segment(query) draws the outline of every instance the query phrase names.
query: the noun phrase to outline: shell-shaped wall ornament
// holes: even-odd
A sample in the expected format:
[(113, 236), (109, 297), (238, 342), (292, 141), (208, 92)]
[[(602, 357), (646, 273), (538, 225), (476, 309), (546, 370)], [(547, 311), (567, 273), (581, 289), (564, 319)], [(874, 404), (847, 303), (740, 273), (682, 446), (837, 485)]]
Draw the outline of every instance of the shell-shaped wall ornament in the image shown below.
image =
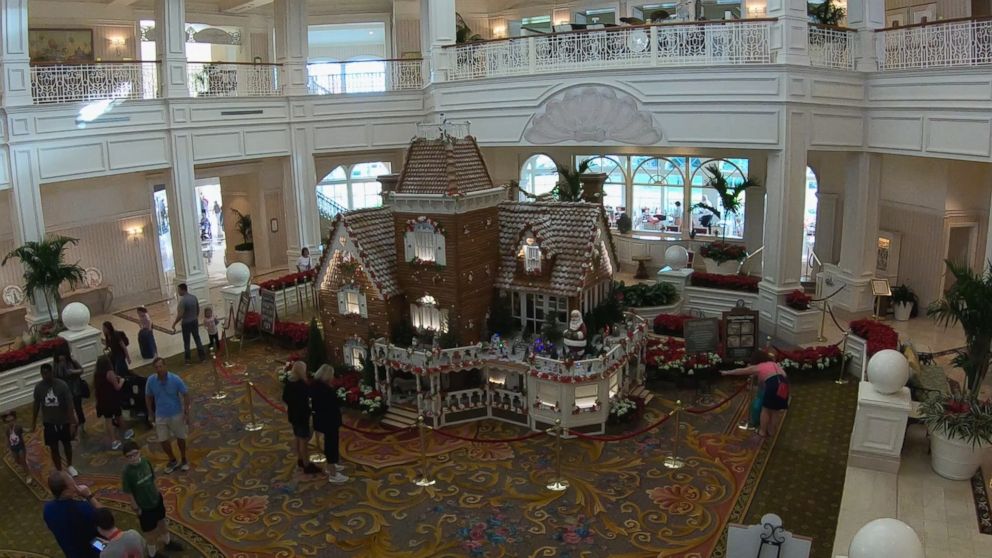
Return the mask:
[(641, 109), (636, 99), (628, 93), (612, 87), (598, 85), (573, 87), (560, 92), (548, 99), (527, 125), (523, 135), (524, 139), (533, 144), (554, 144), (568, 142), (604, 142), (608, 141), (631, 144), (648, 145), (660, 142), (663, 137), (650, 112)]

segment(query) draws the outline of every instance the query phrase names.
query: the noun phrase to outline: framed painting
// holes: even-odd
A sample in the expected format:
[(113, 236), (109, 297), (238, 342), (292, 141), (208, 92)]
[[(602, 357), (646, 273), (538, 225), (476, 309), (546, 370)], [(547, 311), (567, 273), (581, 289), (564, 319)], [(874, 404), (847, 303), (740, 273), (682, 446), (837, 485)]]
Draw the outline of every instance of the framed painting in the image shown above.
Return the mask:
[(908, 20), (908, 10), (904, 9), (897, 10), (888, 10), (886, 13), (886, 28), (900, 27), (906, 25)]
[(92, 29), (29, 29), (29, 52), (31, 62), (64, 63), (90, 63), (94, 61), (93, 35)]

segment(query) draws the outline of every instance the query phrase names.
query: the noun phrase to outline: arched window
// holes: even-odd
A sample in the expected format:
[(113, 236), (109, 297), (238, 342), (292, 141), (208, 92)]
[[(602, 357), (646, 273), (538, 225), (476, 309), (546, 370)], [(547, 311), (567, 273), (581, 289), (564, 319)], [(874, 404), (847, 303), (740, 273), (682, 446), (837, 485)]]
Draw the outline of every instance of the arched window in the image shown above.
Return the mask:
[(382, 205), (381, 192), (381, 185), (376, 179), (379, 175), (390, 174), (390, 163), (380, 161), (337, 166), (320, 181), (317, 187), (318, 208), (322, 218), (329, 219), (344, 211), (378, 206)]
[[(521, 171), (520, 182), (520, 188), (529, 194), (537, 196), (549, 193), (553, 189), (557, 182), (559, 177), (556, 164), (548, 155), (538, 154), (529, 158), (524, 164)], [(522, 200), (526, 199), (525, 195), (520, 197)]]
[[(726, 236), (728, 238), (743, 238), (746, 193), (741, 195), (739, 211), (735, 214), (727, 213), (716, 190), (707, 186), (712, 176), (710, 169), (715, 166), (731, 186), (742, 183), (748, 175), (748, 159), (705, 159), (693, 157), (688, 160), (691, 171), (690, 185), (692, 185), (690, 199), (692, 226), (697, 234)], [(704, 204), (719, 211), (719, 216), (704, 208), (697, 208), (696, 204)]]
[(635, 230), (651, 230), (673, 232), (680, 232), (685, 213), (684, 201), (685, 179), (685, 158), (634, 157), (635, 169), (633, 175), (633, 200), (631, 213), (632, 225)]
[(609, 215), (614, 215), (618, 209), (625, 208), (625, 190), (626, 180), (624, 159), (610, 156), (597, 156), (589, 157), (576, 157), (576, 166), (587, 159), (590, 163), (588, 173), (605, 173), (607, 177), (604, 187), (604, 196), (603, 203)]

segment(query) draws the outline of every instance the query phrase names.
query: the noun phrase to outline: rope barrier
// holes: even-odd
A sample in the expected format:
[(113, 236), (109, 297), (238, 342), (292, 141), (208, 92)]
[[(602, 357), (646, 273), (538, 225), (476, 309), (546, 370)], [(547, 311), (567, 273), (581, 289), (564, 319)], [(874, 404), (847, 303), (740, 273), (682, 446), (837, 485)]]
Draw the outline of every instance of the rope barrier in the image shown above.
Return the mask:
[(810, 302), (821, 302), (829, 300), (839, 293), (845, 289), (847, 285), (845, 284), (833, 293), (825, 297), (817, 299), (811, 299)]
[(847, 333), (847, 331), (838, 321), (836, 317), (833, 312), (833, 310), (828, 304), (827, 311), (836, 327), (843, 333)]
[(342, 424), (342, 428), (354, 432), (373, 437), (385, 437), (411, 431), (415, 429), (415, 425), (403, 428), (392, 427), (388, 425), (382, 425), (389, 429), (385, 431), (374, 431), (366, 430), (351, 426), (346, 424)]
[(646, 427), (634, 432), (622, 435), (605, 436), (585, 434), (578, 431), (570, 431), (570, 433), (580, 438), (596, 441), (608, 442), (623, 441), (643, 434), (660, 426), (672, 417), (675, 411), (673, 410), (666, 415), (661, 419), (651, 424)]
[(720, 402), (705, 408), (685, 409), (685, 411), (691, 414), (703, 414), (714, 410), (721, 407), (729, 402), (746, 390), (746, 384), (743, 384), (733, 393)]
[(256, 394), (263, 399), (264, 403), (265, 402), (274, 409), (280, 412), (285, 413), (287, 412), (287, 408), (273, 401), (267, 396), (258, 388), (253, 384), (251, 384), (251, 387)]
[(442, 431), (443, 430), (435, 429), (432, 431), (442, 436), (458, 440), (476, 443), (508, 443), (529, 440), (546, 434), (543, 432), (534, 432), (524, 435), (516, 437), (501, 439), (490, 439), (470, 438)]

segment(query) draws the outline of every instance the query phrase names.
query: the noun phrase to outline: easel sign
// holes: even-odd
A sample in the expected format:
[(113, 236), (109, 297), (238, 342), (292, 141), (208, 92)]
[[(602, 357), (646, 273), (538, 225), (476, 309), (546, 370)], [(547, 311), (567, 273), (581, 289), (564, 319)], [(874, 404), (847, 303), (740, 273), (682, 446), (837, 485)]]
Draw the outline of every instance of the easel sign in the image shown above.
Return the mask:
[(275, 333), (275, 326), (277, 319), (276, 297), (274, 291), (263, 289), (260, 292), (261, 309), (260, 314), (261, 321), (260, 324), (260, 331), (272, 335)]
[(240, 294), (237, 310), (234, 322), (236, 335), (240, 336), (243, 338), (245, 334), (245, 320), (251, 304), (251, 299), (250, 290), (246, 290)]
[(684, 325), (685, 349), (686, 353), (708, 353), (717, 351), (720, 339), (720, 320), (713, 318), (698, 318), (687, 320)]
[(739, 300), (737, 308), (722, 313), (722, 337), (724, 341), (726, 357), (731, 360), (737, 360), (748, 359), (758, 349), (759, 327), (759, 313), (744, 306), (743, 302)]
[(889, 281), (887, 278), (877, 278), (870, 281), (873, 295), (875, 298), (875, 306), (874, 319), (878, 320), (880, 316), (881, 302), (882, 297), (890, 297), (892, 293)]

